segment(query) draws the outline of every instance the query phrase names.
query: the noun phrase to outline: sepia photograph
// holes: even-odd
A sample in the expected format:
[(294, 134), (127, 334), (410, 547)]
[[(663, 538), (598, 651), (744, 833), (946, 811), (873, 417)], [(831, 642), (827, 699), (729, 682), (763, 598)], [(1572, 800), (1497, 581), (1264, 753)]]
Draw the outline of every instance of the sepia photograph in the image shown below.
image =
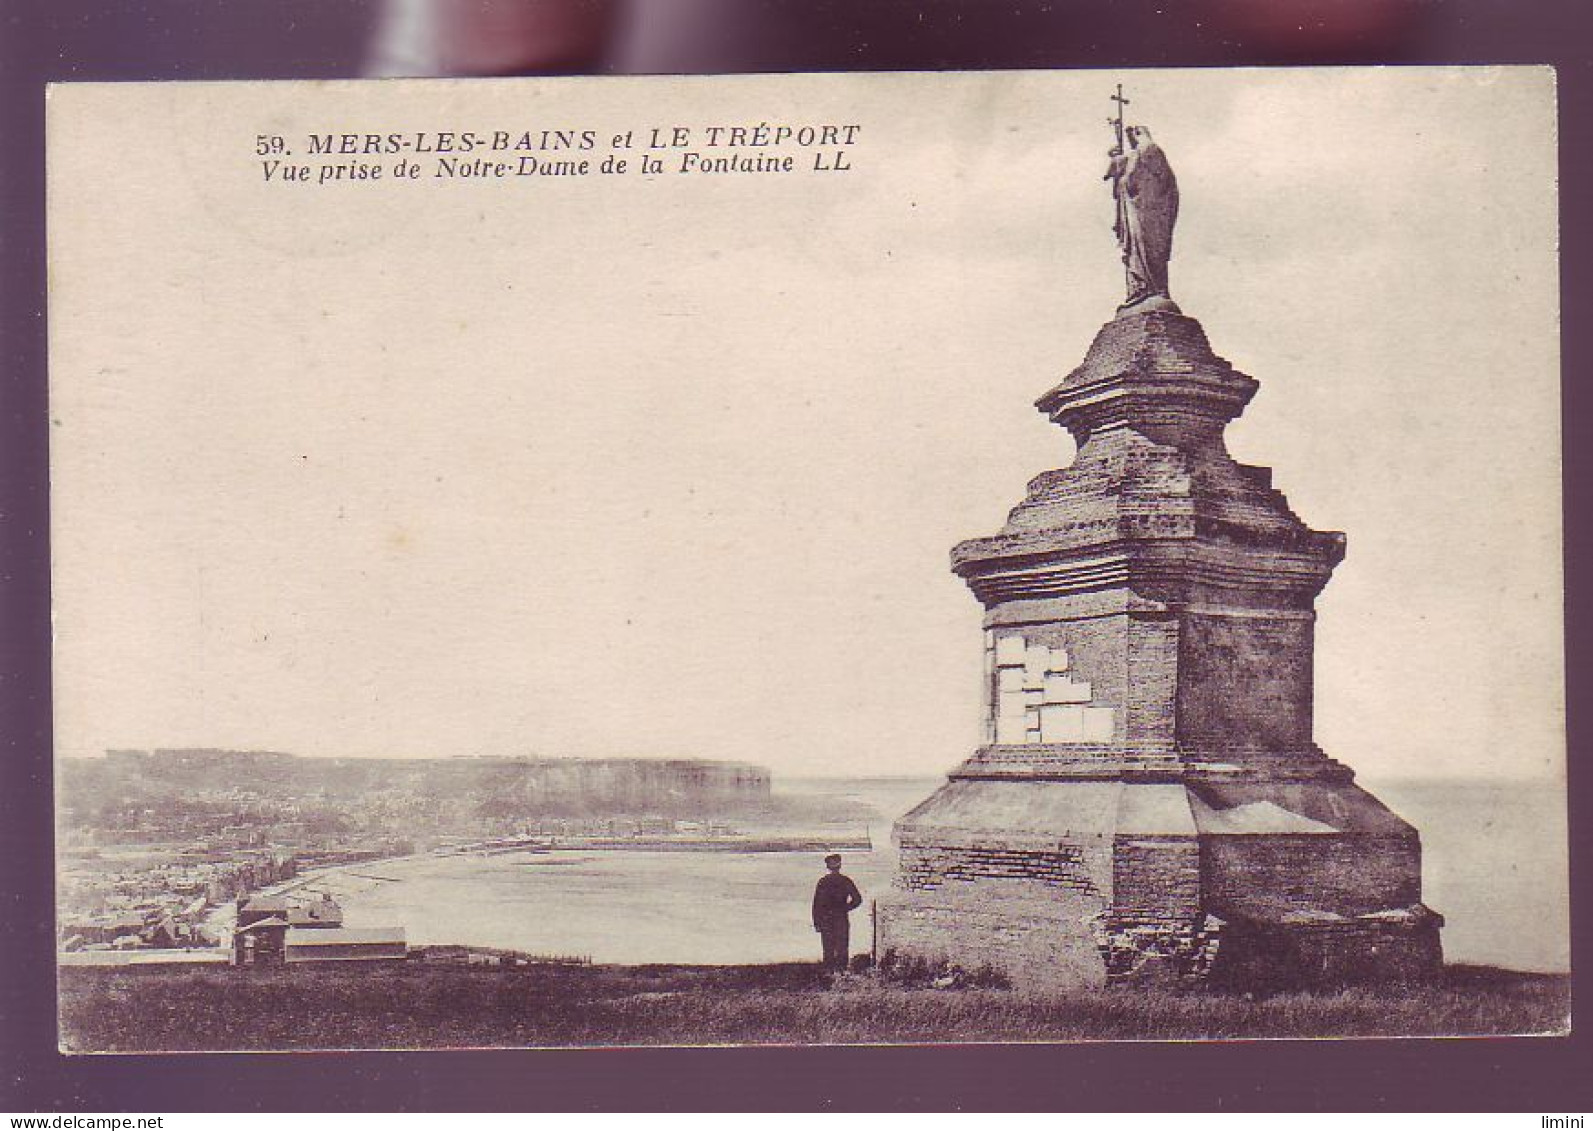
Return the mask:
[(63, 1054), (1566, 1035), (1570, 1030), (1556, 81), (1548, 66), (1455, 66), (52, 84), (47, 95), (49, 390), (58, 1023)]

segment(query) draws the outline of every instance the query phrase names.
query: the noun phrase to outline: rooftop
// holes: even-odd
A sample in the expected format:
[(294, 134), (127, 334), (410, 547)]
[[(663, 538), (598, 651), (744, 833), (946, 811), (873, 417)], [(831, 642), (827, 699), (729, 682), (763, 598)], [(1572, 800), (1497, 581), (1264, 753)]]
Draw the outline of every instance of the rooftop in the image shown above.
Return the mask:
[(287, 934), (287, 944), (292, 947), (359, 944), (405, 944), (405, 932), (403, 927), (382, 927), (378, 928), (292, 928)]

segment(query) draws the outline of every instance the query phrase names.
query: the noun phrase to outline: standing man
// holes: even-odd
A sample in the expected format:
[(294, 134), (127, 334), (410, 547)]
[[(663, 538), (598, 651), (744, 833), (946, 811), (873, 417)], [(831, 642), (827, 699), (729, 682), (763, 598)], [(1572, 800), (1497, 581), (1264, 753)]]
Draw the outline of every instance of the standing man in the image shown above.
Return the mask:
[(855, 883), (841, 872), (842, 857), (838, 854), (830, 854), (823, 859), (828, 871), (817, 883), (813, 898), (812, 915), (815, 930), (822, 936), (824, 966), (833, 972), (845, 973), (849, 960), (849, 913), (862, 904), (862, 897)]

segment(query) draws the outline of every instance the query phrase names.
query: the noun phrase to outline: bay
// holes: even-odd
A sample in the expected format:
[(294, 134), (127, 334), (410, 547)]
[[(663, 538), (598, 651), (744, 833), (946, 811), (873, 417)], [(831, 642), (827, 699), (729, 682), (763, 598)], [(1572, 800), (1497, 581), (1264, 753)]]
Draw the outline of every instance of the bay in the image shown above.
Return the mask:
[[(336, 893), (352, 927), (402, 925), (412, 944), (459, 944), (551, 955), (579, 955), (597, 962), (723, 964), (818, 960), (819, 944), (810, 922), (810, 892), (823, 870), (820, 852), (569, 851), (409, 858), (323, 875), (307, 886)], [(1564, 794), (1558, 783), (1448, 780), (1365, 783), (1423, 833), (1425, 902), (1446, 916), (1443, 945), (1449, 962), (1487, 964), (1522, 970), (1569, 970), (1569, 889)], [(920, 779), (812, 780), (781, 787), (867, 801), (880, 817), (869, 828), (875, 850), (845, 852), (845, 868), (869, 900), (888, 888), (896, 869), (887, 831), (892, 821), (933, 789), (937, 781)], [(853, 915), (853, 950), (867, 950), (870, 927), (867, 906)]]

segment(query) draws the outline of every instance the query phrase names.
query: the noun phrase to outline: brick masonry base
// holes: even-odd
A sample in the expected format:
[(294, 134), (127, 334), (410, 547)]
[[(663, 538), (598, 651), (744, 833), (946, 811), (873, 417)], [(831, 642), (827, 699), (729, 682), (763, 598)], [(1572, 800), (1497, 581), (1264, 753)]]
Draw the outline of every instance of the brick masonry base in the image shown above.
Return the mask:
[(1038, 782), (953, 782), (902, 820), (895, 832), (901, 861), (896, 887), (876, 904), (876, 956), (999, 973), (1017, 988), (1040, 989), (1155, 983), (1255, 989), (1421, 980), (1441, 970), (1440, 918), (1420, 903), (1420, 842), (1415, 833), (1367, 795), (1344, 784), (1295, 785), (1276, 795), (1303, 809), (1330, 808), (1319, 798), (1302, 803), (1302, 793), (1333, 793), (1339, 811), (1355, 818), (1324, 832), (1206, 833), (1201, 823), (1233, 824), (1184, 786)]
[(1223, 988), (1322, 987), (1372, 983), (1422, 982), (1435, 979), (1442, 969), (1441, 916), (1419, 907), (1332, 924), (1241, 922), (1228, 924), (1216, 959), (1209, 972), (1210, 985)]
[(1103, 986), (1173, 985), (1233, 989), (1281, 989), (1432, 980), (1442, 969), (1441, 917), (1419, 905), (1342, 921), (1270, 922), (1245, 918), (1229, 921), (1201, 912), (1182, 920), (1120, 917), (1098, 900), (1058, 893), (1032, 881), (965, 882), (933, 892), (892, 890), (877, 903), (877, 958), (908, 959), (974, 972), (996, 971), (1016, 988), (1040, 991)]
[(1100, 901), (1077, 893), (1060, 892), (1038, 881), (1010, 879), (988, 883), (959, 883), (932, 891), (906, 892), (894, 889), (877, 901), (877, 957), (891, 956), (953, 966), (970, 973), (987, 970), (999, 972), (1015, 985), (1042, 989), (1106, 985), (1106, 970), (1091, 923), (1102, 908)]

